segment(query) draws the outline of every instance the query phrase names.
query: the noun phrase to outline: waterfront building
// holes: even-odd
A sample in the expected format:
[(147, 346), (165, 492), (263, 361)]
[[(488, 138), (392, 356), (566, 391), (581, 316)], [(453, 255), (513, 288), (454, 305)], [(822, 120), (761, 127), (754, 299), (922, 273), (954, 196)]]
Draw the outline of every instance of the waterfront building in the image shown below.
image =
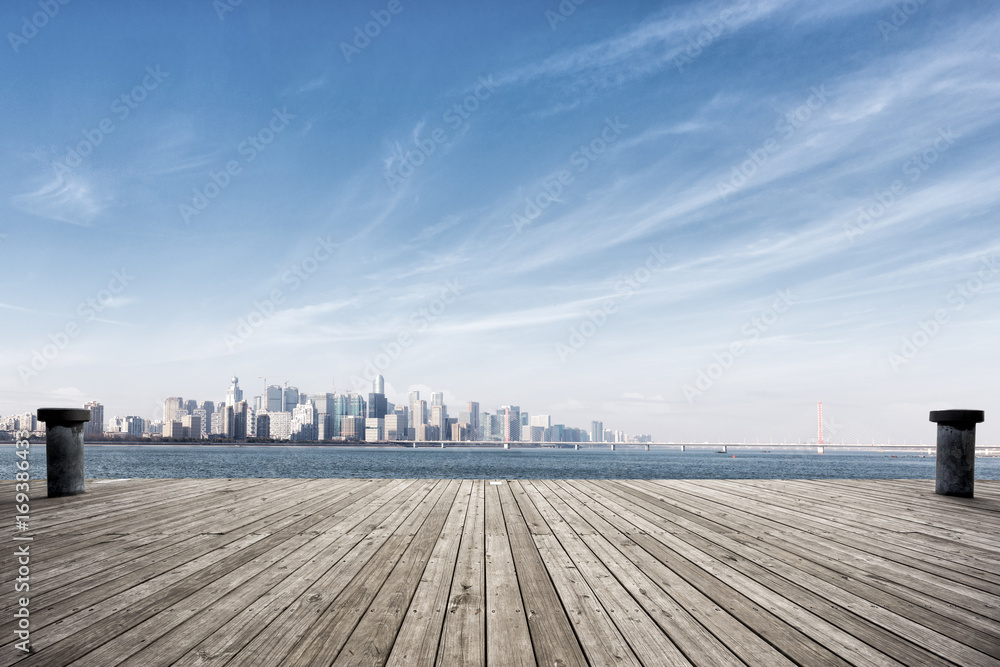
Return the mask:
[(181, 419), (182, 437), (187, 438), (201, 438), (201, 421), (200, 416), (190, 415), (184, 415)]
[(365, 423), (365, 441), (372, 442), (381, 442), (385, 440), (385, 418), (369, 417)]
[(104, 406), (96, 401), (85, 403), (83, 407), (90, 410), (90, 421), (84, 423), (83, 433), (85, 438), (89, 436), (92, 437), (99, 437), (104, 435)]
[(591, 431), (590, 442), (604, 442), (604, 431), (603, 422), (599, 421), (591, 421)]
[(296, 406), (292, 412), (291, 439), (301, 441), (312, 441), (317, 439), (317, 427), (316, 429), (317, 414), (314, 405), (310, 402)]
[(179, 418), (178, 414), (183, 412), (183, 399), (180, 397), (169, 397), (164, 400), (163, 417), (164, 424)]
[(283, 391), (283, 406), (282, 410), (289, 413), (292, 413), (294, 409), (299, 403), (299, 393), (297, 387), (291, 386), (286, 386)]
[(225, 402), (226, 406), (234, 406), (243, 400), (243, 390), (238, 385), (238, 378), (234, 375), (231, 379), (231, 384), (226, 393), (226, 398)]
[(342, 432), (342, 437), (347, 440), (362, 440), (365, 436), (365, 418), (357, 415), (348, 415), (343, 417), (341, 422)]
[(256, 437), (263, 440), (270, 439), (270, 419), (269, 414), (265, 411), (263, 411), (256, 416)]
[(498, 411), (503, 423), (503, 440), (509, 442), (520, 441), (520, 430), (521, 425), (520, 418), (520, 410), (519, 406), (502, 406)]

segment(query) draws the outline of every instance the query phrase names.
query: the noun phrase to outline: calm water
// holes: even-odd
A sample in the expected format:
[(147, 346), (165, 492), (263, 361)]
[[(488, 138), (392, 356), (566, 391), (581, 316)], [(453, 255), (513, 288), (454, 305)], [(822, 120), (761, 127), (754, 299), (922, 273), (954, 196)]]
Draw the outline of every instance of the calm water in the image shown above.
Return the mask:
[[(894, 453), (858, 452), (773, 451), (769, 453), (738, 449), (723, 454), (708, 450), (654, 449), (648, 453), (639, 448), (566, 450), (536, 449), (497, 449), (429, 448), (405, 449), (350, 447), (291, 447), (145, 446), (89, 446), (84, 449), (86, 478), (310, 478), (339, 477), (364, 478), (475, 478), (498, 479), (531, 478), (721, 478), (913, 478), (934, 479), (936, 459), (909, 453)], [(1000, 458), (977, 458), (976, 479), (1000, 479)], [(17, 459), (13, 445), (0, 446), (3, 479), (13, 479)], [(30, 460), (34, 479), (44, 477), (45, 446), (32, 445)]]

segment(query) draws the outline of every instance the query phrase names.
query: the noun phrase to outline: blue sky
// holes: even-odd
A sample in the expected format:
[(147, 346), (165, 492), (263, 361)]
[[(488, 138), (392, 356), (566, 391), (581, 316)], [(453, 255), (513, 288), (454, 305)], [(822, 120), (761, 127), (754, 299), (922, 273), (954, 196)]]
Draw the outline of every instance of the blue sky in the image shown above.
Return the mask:
[(927, 410), (948, 407), (985, 409), (980, 439), (997, 441), (1000, 319), (1000, 112), (1000, 8), (994, 2), (585, 2), (581, 4), (546, 2), (200, 2), (70, 2), (46, 17), (39, 2), (10, 2), (0, 12), (3, 94), (0, 181), (3, 340), (0, 414), (100, 399), (109, 414), (159, 417), (166, 395), (219, 401), (234, 370), (249, 396), (260, 392), (263, 377), (313, 392), (354, 389), (378, 366), (397, 402), (411, 389), (444, 391), (450, 404), (477, 399), (487, 411), (508, 403), (580, 428), (599, 418), (608, 427), (674, 441), (809, 436), (821, 399), (829, 420), (828, 439), (932, 440)]

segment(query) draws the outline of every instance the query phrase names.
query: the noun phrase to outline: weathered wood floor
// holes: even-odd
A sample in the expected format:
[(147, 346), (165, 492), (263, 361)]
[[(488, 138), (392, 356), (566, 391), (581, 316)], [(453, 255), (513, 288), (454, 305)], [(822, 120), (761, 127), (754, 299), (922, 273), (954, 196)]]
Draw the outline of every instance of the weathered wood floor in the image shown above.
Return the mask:
[[(935, 497), (931, 481), (665, 481), (263, 480), (132, 480), (89, 484), (86, 496), (31, 500), (31, 655), (13, 648), (15, 541), (2, 549), (3, 611), (1, 664), (41, 666), (178, 665), (268, 666), (285, 665), (708, 665), (1000, 665), (1000, 482), (976, 482), (977, 499)], [(0, 482), (6, 498), (13, 498), (13, 482)]]

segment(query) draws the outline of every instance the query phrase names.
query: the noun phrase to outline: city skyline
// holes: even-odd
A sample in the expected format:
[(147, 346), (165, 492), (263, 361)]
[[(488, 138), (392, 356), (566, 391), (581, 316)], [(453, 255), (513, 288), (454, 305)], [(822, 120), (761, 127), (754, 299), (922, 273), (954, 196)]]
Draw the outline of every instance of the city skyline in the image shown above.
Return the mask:
[(933, 3), (857, 0), (819, 6), (787, 0), (695, 2), (490, 3), (473, 6), (434, 1), (334, 8), (322, 3), (214, 3), (190, 0), (162, 7), (67, 4), (37, 27), (38, 2), (9, 3), (0, 9), (8, 94), (0, 118), (12, 130), (1, 138), (0, 252), (4, 259), (0, 415), (98, 400), (113, 414), (153, 415), (168, 386), (178, 395), (219, 398), (214, 386), (237, 369), (318, 389), (354, 390), (375, 371), (389, 377), (387, 396), (434, 389), (459, 404), (473, 396), (483, 405), (521, 404), (583, 429), (595, 418), (625, 431), (693, 441), (751, 437), (812, 413), (820, 400), (843, 422), (912, 442), (930, 437), (929, 409), (985, 409), (981, 438), (999, 441), (994, 343), (1000, 331), (1000, 165), (999, 6), (985, 1)]

